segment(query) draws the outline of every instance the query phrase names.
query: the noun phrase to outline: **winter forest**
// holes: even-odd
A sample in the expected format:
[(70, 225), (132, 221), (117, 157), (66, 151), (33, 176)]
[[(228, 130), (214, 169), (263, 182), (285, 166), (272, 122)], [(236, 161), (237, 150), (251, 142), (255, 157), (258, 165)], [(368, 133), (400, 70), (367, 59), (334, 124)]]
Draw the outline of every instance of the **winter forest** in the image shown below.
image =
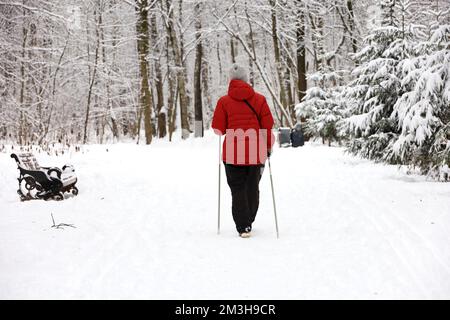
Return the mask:
[[(0, 0), (0, 299), (450, 299), (450, 0)], [(271, 129), (277, 141), (265, 140), (264, 159), (252, 166), (240, 166), (224, 161), (226, 143), (212, 129), (231, 128)], [(258, 102), (259, 112), (246, 108), (247, 96)], [(247, 77), (232, 77), (236, 65)], [(293, 133), (302, 134), (301, 143), (294, 145)], [(233, 112), (225, 113), (225, 99)], [(290, 142), (282, 144), (283, 131)]]
[(307, 138), (320, 139), (325, 143), (345, 145), (350, 152), (367, 158), (392, 164), (405, 164), (439, 179), (448, 180), (450, 157), (450, 0), (324, 0), (237, 0), (215, 1), (173, 0), (86, 0), (64, 1), (2, 0), (0, 7), (0, 141), (21, 145), (61, 143), (66, 144), (106, 143), (129, 140), (149, 144), (155, 139), (172, 139), (173, 135), (201, 137), (209, 127), (217, 99), (227, 91), (228, 68), (234, 61), (247, 66), (251, 84), (268, 97), (278, 127), (291, 127), (301, 121)]

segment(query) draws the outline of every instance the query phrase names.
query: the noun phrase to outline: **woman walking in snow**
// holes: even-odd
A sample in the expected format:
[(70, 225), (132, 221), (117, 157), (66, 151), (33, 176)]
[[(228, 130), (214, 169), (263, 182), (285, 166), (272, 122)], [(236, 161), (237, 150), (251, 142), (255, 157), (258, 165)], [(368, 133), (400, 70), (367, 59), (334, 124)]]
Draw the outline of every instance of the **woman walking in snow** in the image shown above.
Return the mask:
[(246, 70), (237, 64), (233, 64), (230, 73), (229, 93), (218, 100), (212, 123), (212, 127), (218, 135), (225, 135), (223, 146), (223, 158), (227, 179), (232, 195), (232, 213), (238, 234), (245, 239), (251, 236), (252, 225), (255, 219), (259, 204), (259, 184), (267, 157), (270, 156), (274, 140), (272, 129), (274, 121), (265, 97), (255, 91), (248, 82)]

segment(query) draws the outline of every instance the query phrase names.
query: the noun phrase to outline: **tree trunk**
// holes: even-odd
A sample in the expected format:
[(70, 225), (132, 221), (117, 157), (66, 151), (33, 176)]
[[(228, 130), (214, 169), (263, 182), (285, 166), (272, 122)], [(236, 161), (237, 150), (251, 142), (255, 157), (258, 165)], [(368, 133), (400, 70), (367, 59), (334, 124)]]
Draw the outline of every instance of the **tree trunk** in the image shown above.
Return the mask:
[(305, 16), (304, 16), (302, 0), (297, 0), (297, 26), (296, 30), (297, 44), (296, 57), (297, 55), (297, 91), (299, 102), (303, 100), (307, 89), (306, 68), (306, 61), (305, 38)]
[(168, 110), (167, 115), (168, 119), (169, 141), (172, 141), (172, 136), (176, 128), (175, 124), (176, 116), (176, 104), (175, 100), (176, 90), (174, 82), (174, 81), (169, 75), (168, 82), (168, 87), (169, 91), (167, 105), (168, 103)]
[(160, 58), (160, 54), (159, 45), (157, 45), (158, 39), (158, 29), (157, 25), (156, 14), (152, 14), (151, 19), (151, 28), (152, 50), (155, 57), (159, 57), (154, 61), (155, 75), (155, 84), (157, 96), (156, 111), (157, 111), (158, 123), (157, 125), (158, 135), (160, 138), (164, 138), (167, 134), (167, 127), (166, 110), (163, 110), (164, 102), (163, 82), (162, 75)]
[(324, 65), (324, 59), (323, 26), (323, 21), (322, 17), (318, 16), (316, 20), (310, 12), (311, 29), (311, 33), (312, 43), (314, 50), (314, 61), (315, 71), (321, 70)]
[(353, 6), (353, 1), (351, 0), (347, 0), (347, 7), (349, 15), (349, 31), (351, 39), (351, 41), (353, 53), (356, 53), (358, 50), (356, 38), (354, 32), (355, 34), (355, 20)]
[[(87, 143), (88, 132), (88, 128), (90, 112), (91, 103), (94, 83), (96, 78), (98, 66), (99, 53), (100, 45), (100, 38), (99, 31), (101, 18), (101, 13), (99, 13), (99, 17), (95, 18), (96, 22), (96, 43), (95, 54), (94, 67), (90, 81), (89, 89), (88, 94), (86, 112), (85, 116), (84, 129), (83, 140), (83, 144)], [(98, 14), (94, 11), (94, 18)]]
[(151, 144), (153, 135), (152, 128), (151, 114), (152, 104), (152, 95), (149, 84), (149, 68), (147, 60), (147, 57), (149, 53), (149, 35), (148, 12), (148, 0), (136, 0), (138, 15), (136, 30), (137, 28), (137, 45), (139, 60), (139, 67), (141, 76), (140, 97), (140, 106), (144, 114), (144, 125), (146, 141), (146, 144)]
[(203, 114), (205, 118), (206, 115), (206, 122), (205, 119), (203, 121), (204, 128), (209, 128), (210, 120), (212, 117), (214, 111), (210, 89), (210, 71), (209, 60), (205, 52), (204, 48), (209, 48), (209, 43), (208, 41), (204, 44), (202, 54), (202, 76), (201, 76), (203, 96)]
[(186, 87), (185, 70), (183, 66), (182, 52), (179, 44), (177, 34), (175, 29), (173, 13), (173, 8), (171, 5), (172, 0), (166, 0), (166, 4), (168, 12), (168, 19), (166, 24), (169, 38), (173, 53), (177, 70), (177, 74), (178, 88), (180, 100), (179, 102), (180, 106), (180, 112), (182, 135), (182, 139), (187, 139), (191, 132), (189, 123), (189, 119), (188, 110), (189, 104)]
[[(248, 25), (249, 29), (248, 39), (249, 41), (249, 46), (251, 47), (253, 54), (253, 56), (256, 56), (256, 51), (254, 37), (252, 24), (250, 20), (250, 17), (248, 13), (248, 8), (247, 1), (245, 1), (245, 12)], [(250, 72), (249, 81), (252, 86), (256, 85), (255, 84), (255, 75), (253, 65), (253, 61), (251, 57), (249, 55), (249, 60)]]
[[(285, 80), (283, 74), (281, 58), (279, 44), (278, 34), (277, 21), (277, 10), (276, 6), (277, 2), (276, 0), (269, 0), (271, 7), (271, 11), (272, 33), (272, 37), (274, 49), (274, 55), (280, 91), (280, 101), (285, 109), (287, 105), (286, 99)], [(280, 124), (283, 125), (283, 123)]]
[(217, 42), (216, 51), (218, 64), (219, 70), (219, 84), (222, 84), (223, 78), (223, 71), (221, 58), (220, 51), (220, 43), (219, 41)]
[(201, 6), (200, 2), (195, 4), (194, 10), (196, 19), (195, 27), (196, 31), (196, 37), (195, 35), (196, 43), (195, 70), (194, 73), (194, 110), (195, 116), (194, 137), (203, 137), (204, 133), (203, 118), (202, 93), (201, 79), (202, 77), (202, 65), (203, 51), (201, 37)]
[[(183, 98), (185, 99), (185, 103), (187, 111), (187, 118), (189, 130), (187, 132), (188, 134), (193, 133), (191, 129), (194, 123), (194, 118), (193, 108), (191, 108), (191, 94), (187, 69), (186, 62), (187, 64), (187, 58), (185, 55), (184, 32), (187, 30), (186, 29), (182, 30), (185, 22), (183, 16), (184, 11), (183, 8), (183, 0), (178, 0), (179, 7), (178, 16), (178, 21), (176, 25), (178, 25), (180, 30), (178, 37), (178, 39), (182, 64), (182, 68), (180, 70), (184, 78), (185, 95)], [(193, 3), (198, 2), (197, 0)], [(182, 97), (180, 97), (181, 102)]]
[[(114, 113), (112, 109), (111, 88), (111, 68), (107, 68), (107, 57), (106, 46), (102, 45), (102, 52), (103, 72), (107, 75), (106, 84), (106, 105), (101, 125), (102, 127), (100, 141), (101, 145), (104, 142), (105, 128), (108, 121), (108, 116), (111, 123), (111, 128), (114, 138), (119, 138), (119, 133), (116, 119)], [(115, 36), (117, 31), (114, 27), (113, 35), (113, 39), (111, 45), (114, 50), (117, 42)], [(105, 43), (105, 30), (102, 28), (100, 28), (100, 36), (102, 43)], [(99, 21), (100, 27), (102, 24), (102, 16), (100, 16)]]
[(230, 46), (231, 60), (232, 64), (236, 63), (235, 50), (234, 38), (230, 38)]
[(21, 56), (22, 60), (20, 66), (20, 77), (21, 75), (20, 84), (21, 82), (20, 89), (19, 104), (21, 109), (20, 111), (19, 124), (19, 128), (18, 139), (20, 145), (24, 145), (26, 141), (26, 119), (25, 112), (23, 111), (25, 100), (25, 90), (26, 86), (25, 71), (25, 64), (26, 46), (28, 34), (28, 31), (25, 26), (25, 10), (24, 8), (23, 15), (22, 40), (22, 49)]
[(292, 119), (296, 119), (294, 107), (294, 99), (292, 94), (291, 85), (291, 72), (290, 65), (286, 70), (284, 76), (285, 85), (287, 102), (288, 108), (289, 111)]
[[(107, 111), (111, 124), (111, 128), (114, 138), (119, 139), (120, 135), (118, 126), (116, 116), (113, 110), (113, 107), (111, 95), (111, 68), (107, 68), (105, 71), (108, 76), (107, 81)], [(111, 46), (114, 51), (113, 55), (112, 64), (115, 65), (116, 63), (116, 56), (115, 52), (117, 44), (117, 36), (119, 33), (118, 27), (114, 27), (112, 34), (112, 41)], [(103, 62), (106, 67), (106, 49), (103, 45)], [(113, 2), (109, 4), (110, 9), (116, 4)], [(104, 41), (104, 32), (102, 29), (102, 41)]]
[[(172, 71), (169, 63), (167, 63), (167, 69), (168, 89), (167, 106), (167, 110), (169, 141), (172, 141), (172, 135), (176, 128), (175, 124), (176, 114), (176, 105), (175, 101), (176, 89), (176, 83), (174, 75)], [(166, 61), (171, 61), (172, 59), (169, 48), (169, 44), (167, 41), (166, 48)]]

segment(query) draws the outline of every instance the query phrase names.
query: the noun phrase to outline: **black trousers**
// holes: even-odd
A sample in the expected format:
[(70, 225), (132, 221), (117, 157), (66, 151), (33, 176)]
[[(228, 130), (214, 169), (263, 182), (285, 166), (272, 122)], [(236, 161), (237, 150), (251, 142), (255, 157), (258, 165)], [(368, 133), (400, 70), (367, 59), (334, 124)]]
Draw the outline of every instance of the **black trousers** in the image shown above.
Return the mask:
[(259, 205), (259, 184), (264, 166), (262, 165), (240, 166), (225, 164), (225, 168), (228, 184), (231, 190), (232, 198), (232, 213), (236, 228), (239, 233), (244, 232), (246, 227), (251, 227), (255, 219)]

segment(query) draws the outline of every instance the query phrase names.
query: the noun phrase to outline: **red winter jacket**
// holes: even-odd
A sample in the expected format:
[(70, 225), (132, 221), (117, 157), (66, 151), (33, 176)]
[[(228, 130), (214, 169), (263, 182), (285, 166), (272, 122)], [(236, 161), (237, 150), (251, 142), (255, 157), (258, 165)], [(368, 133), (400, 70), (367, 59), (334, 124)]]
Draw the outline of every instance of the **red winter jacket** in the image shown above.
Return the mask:
[[(267, 151), (272, 149), (275, 140), (272, 132), (272, 128), (274, 123), (273, 118), (266, 100), (264, 96), (255, 92), (253, 88), (245, 82), (240, 80), (231, 80), (229, 86), (228, 95), (222, 97), (218, 100), (212, 123), (212, 127), (218, 135), (226, 135), (223, 145), (223, 162), (236, 165), (252, 165), (263, 164), (267, 158)], [(260, 122), (258, 122), (257, 116), (245, 102), (245, 100), (251, 105), (258, 115)]]

